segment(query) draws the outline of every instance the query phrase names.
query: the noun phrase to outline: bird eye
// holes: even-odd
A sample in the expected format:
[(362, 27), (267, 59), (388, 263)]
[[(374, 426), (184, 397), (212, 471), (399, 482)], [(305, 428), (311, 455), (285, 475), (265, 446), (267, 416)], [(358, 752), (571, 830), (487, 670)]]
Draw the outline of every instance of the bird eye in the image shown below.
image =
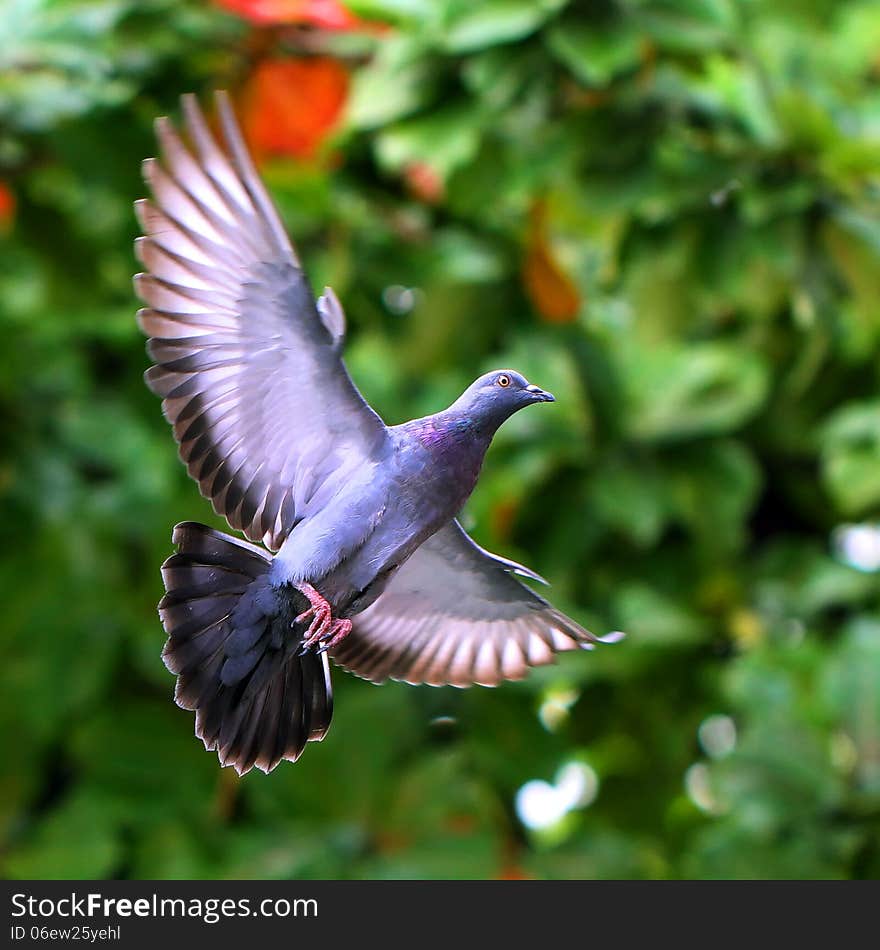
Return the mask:
[(505, 374), (500, 374), (496, 381), (498, 385), (504, 388), (509, 387), (511, 380), (509, 376)]

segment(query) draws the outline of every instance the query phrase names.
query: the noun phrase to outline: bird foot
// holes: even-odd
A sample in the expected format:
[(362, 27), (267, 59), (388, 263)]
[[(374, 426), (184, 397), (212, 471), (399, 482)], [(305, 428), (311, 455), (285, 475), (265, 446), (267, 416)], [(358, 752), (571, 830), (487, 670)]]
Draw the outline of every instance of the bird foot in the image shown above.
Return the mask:
[(351, 631), (353, 625), (351, 620), (345, 619), (336, 619), (331, 622), (330, 627), (322, 643), (317, 652), (322, 653), (330, 650), (347, 637)]
[(298, 591), (306, 597), (310, 606), (293, 620), (293, 625), (311, 621), (303, 637), (303, 651), (321, 640), (332, 621), (331, 605), (311, 584), (303, 583), (294, 585)]
[(330, 604), (316, 589), (308, 583), (294, 585), (308, 600), (310, 605), (308, 609), (297, 616), (293, 623), (298, 624), (310, 620), (310, 624), (303, 637), (300, 651), (305, 652), (314, 647), (318, 647), (317, 653), (324, 652), (337, 644), (349, 634), (352, 628), (351, 620), (333, 618)]

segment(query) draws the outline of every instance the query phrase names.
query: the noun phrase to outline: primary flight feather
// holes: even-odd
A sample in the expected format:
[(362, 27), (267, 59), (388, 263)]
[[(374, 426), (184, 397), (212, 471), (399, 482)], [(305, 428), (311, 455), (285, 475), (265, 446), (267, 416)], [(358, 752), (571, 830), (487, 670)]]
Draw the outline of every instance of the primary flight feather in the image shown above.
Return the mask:
[(136, 291), (147, 306), (137, 314), (153, 362), (145, 380), (162, 402), (186, 467), (216, 511), (259, 547), (195, 523), (179, 524), (172, 535), (178, 551), (162, 565), (166, 594), (158, 606), (168, 637), (163, 657), (177, 679), (175, 701), (196, 713), (196, 733), (222, 760), (242, 773), (255, 766), (268, 772), (282, 759), (296, 761), (308, 741), (324, 738), (333, 713), (328, 654), (341, 666), (378, 684), (389, 678), (416, 684), (489, 685), (524, 677), (529, 667), (552, 662), (556, 653), (601, 642), (514, 577), (538, 575), (477, 546), (455, 519), (476, 483), (486, 451), (497, 428), (518, 409), (554, 398), (512, 370), (498, 370), (478, 378), (447, 410), (399, 425), (387, 427), (358, 392), (341, 360), (346, 326), (342, 309), (330, 288), (316, 301), (271, 200), (257, 176), (225, 94), (216, 96), (223, 145), (214, 138), (194, 97), (183, 97), (186, 142), (166, 118), (156, 121), (162, 159), (145, 161), (144, 173), (153, 197), (135, 205), (144, 233), (135, 246), (146, 272), (135, 276)]

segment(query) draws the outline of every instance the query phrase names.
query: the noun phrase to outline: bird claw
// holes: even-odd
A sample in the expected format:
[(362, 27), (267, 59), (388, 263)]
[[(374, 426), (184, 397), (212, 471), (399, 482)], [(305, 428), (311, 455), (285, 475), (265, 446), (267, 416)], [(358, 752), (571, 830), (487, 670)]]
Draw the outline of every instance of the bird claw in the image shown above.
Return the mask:
[(308, 599), (310, 606), (295, 618), (293, 624), (297, 625), (311, 619), (309, 626), (304, 635), (301, 643), (300, 652), (304, 653), (317, 646), (316, 652), (320, 654), (332, 648), (347, 636), (352, 628), (352, 621), (345, 619), (333, 619), (331, 605), (315, 588), (308, 584), (297, 585), (298, 590)]
[(329, 651), (348, 636), (352, 629), (352, 621), (347, 619), (337, 619), (332, 621), (324, 639), (321, 645), (316, 652), (319, 654)]

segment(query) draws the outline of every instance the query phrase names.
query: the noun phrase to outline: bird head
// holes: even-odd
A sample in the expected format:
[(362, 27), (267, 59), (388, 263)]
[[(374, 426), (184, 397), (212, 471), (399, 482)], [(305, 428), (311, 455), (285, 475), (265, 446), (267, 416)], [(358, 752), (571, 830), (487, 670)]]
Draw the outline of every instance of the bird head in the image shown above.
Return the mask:
[(503, 369), (490, 372), (476, 379), (456, 402), (454, 406), (465, 411), (474, 418), (482, 419), (497, 427), (516, 411), (534, 403), (551, 402), (556, 400), (552, 394), (530, 383), (522, 374), (510, 369)]

